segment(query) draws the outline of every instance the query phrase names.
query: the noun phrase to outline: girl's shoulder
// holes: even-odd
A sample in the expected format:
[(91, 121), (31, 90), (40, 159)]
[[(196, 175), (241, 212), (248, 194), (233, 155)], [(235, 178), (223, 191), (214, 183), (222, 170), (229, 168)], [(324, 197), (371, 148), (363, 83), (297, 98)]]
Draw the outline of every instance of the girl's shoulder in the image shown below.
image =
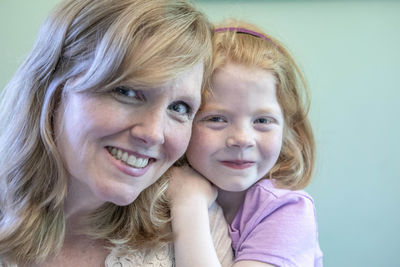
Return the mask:
[(316, 230), (316, 212), (313, 199), (309, 194), (302, 190), (292, 190), (276, 188), (270, 180), (261, 180), (250, 188), (246, 194), (244, 201), (233, 221), (231, 226), (234, 228), (243, 228), (241, 232), (243, 233), (244, 227), (250, 231), (261, 225), (268, 225), (271, 221), (271, 217), (273, 222), (278, 221), (285, 221), (289, 223), (296, 222), (296, 227), (308, 228), (311, 232)]
[(275, 187), (272, 181), (268, 179), (262, 179), (251, 187), (246, 194), (246, 200), (248, 199), (259, 202), (261, 204), (268, 204), (273, 201), (274, 202), (281, 202), (282, 204), (286, 202), (294, 202), (303, 200), (310, 203), (310, 204), (314, 205), (314, 201), (312, 197), (308, 193), (303, 190), (292, 190), (280, 188)]
[(246, 195), (242, 206), (233, 221), (229, 230), (232, 238), (232, 242), (236, 261), (241, 260), (253, 260), (270, 263), (279, 266), (320, 266), (313, 263), (322, 258), (322, 254), (319, 248), (318, 239), (318, 233), (315, 208), (313, 200), (309, 194), (302, 190), (293, 191), (274, 187), (272, 182), (268, 180), (262, 180), (249, 189)]

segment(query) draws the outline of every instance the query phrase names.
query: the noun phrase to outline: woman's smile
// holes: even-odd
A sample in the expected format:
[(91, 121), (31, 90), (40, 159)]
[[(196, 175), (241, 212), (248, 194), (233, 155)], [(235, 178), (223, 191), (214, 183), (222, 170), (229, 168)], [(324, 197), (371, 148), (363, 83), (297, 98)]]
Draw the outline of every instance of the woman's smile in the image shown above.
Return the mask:
[(109, 153), (115, 158), (134, 168), (142, 168), (146, 167), (151, 159), (154, 161), (156, 159), (143, 155), (141, 155), (137, 153), (124, 150), (116, 147), (109, 146), (107, 147), (106, 147)]
[[(116, 155), (112, 155), (110, 151), (108, 150), (111, 148), (106, 148), (108, 149), (105, 149), (107, 156), (112, 165), (116, 168), (121, 172), (132, 177), (140, 177), (147, 173), (151, 166), (151, 163), (155, 161), (154, 159), (150, 160), (148, 157), (147, 159), (141, 158), (137, 158), (133, 155), (129, 155), (129, 157), (127, 152), (122, 152), (122, 150), (113, 148), (114, 152), (114, 153), (118, 153)], [(132, 164), (132, 160), (133, 161), (137, 162), (136, 165)], [(127, 160), (131, 162), (131, 164), (128, 164)], [(121, 158), (118, 158), (119, 155), (122, 155)], [(119, 152), (115, 152), (116, 150)], [(144, 162), (146, 163), (144, 166)]]

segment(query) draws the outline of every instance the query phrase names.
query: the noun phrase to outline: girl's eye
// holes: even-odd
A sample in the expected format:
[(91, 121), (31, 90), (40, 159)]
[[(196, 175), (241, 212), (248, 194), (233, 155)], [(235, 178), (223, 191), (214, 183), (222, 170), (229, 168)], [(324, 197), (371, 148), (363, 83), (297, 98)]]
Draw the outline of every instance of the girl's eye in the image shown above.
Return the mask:
[(114, 88), (112, 92), (117, 99), (123, 101), (121, 102), (135, 103), (139, 101), (143, 101), (145, 100), (143, 95), (140, 92), (140, 91), (135, 90), (128, 87), (123, 86), (119, 86), (119, 87)]
[(204, 123), (204, 125), (210, 129), (220, 131), (218, 130), (222, 130), (226, 128), (228, 124), (228, 118), (224, 116), (220, 115), (207, 115), (209, 116), (204, 116), (200, 121)]
[(180, 115), (187, 115), (187, 116), (191, 115), (192, 111), (191, 107), (189, 105), (182, 101), (178, 101), (169, 105), (168, 108), (169, 109), (174, 112), (179, 114)]
[(274, 120), (270, 118), (257, 118), (254, 122), (254, 123), (259, 124), (270, 124), (274, 122)]
[(226, 119), (224, 117), (220, 116), (208, 116), (210, 117), (207, 117), (206, 116), (205, 121), (214, 122), (226, 122)]

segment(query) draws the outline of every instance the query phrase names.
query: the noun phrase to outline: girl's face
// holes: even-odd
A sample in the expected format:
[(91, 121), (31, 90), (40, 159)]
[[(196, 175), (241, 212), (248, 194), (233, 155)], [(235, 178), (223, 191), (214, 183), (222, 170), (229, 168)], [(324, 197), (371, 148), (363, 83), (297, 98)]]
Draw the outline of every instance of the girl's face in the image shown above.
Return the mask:
[(276, 82), (274, 76), (268, 71), (257, 68), (251, 68), (236, 64), (230, 63), (215, 71), (212, 82), (212, 96), (206, 99), (204, 107), (196, 116), (191, 140), (187, 152), (187, 157), (191, 165), (214, 184), (223, 190), (236, 192), (245, 190), (265, 176), (277, 161), (282, 145), (282, 137), (284, 121), (282, 111), (276, 96)]
[(69, 193), (68, 197), (73, 198), (73, 202), (95, 207), (105, 202), (110, 202), (120, 205), (127, 205), (134, 201), (143, 190), (152, 184), (185, 152), (191, 135), (192, 119), (199, 107), (201, 98), (201, 85), (204, 66), (200, 63), (181, 75), (176, 79), (167, 83), (160, 87), (140, 90), (126, 86), (117, 88), (107, 93), (97, 94), (69, 92), (63, 100), (55, 118), (55, 130), (57, 147), (60, 152), (69, 176)]

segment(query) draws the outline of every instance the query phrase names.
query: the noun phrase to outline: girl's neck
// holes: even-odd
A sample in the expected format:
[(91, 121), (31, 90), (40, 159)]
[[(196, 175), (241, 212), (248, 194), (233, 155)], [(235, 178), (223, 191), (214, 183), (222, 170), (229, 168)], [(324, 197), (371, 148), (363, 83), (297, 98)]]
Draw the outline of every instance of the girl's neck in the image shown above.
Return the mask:
[(225, 191), (221, 189), (218, 189), (218, 194), (217, 201), (223, 210), (225, 218), (228, 224), (231, 224), (237, 213), (239, 209), (244, 201), (247, 190), (246, 191), (236, 192)]

